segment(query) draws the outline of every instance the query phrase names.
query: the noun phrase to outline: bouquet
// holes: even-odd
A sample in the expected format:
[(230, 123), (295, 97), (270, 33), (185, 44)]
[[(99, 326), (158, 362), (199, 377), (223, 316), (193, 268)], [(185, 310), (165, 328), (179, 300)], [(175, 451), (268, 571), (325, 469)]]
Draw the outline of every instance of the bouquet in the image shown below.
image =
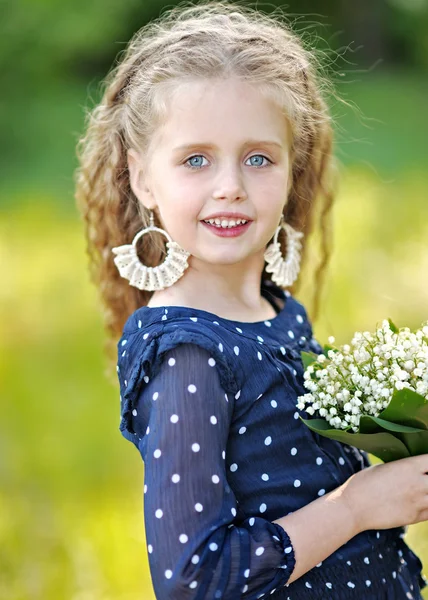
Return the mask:
[(408, 327), (398, 329), (390, 319), (382, 321), (382, 326), (374, 332), (355, 333), (350, 345), (345, 344), (337, 348), (332, 345), (336, 339), (332, 336), (328, 338), (329, 345), (325, 345), (321, 354), (301, 352), (304, 368), (304, 386), (309, 392), (298, 397), (297, 407), (318, 418), (301, 419), (312, 431), (329, 438), (351, 445), (368, 452), (386, 462), (421, 454), (428, 453), (428, 321), (413, 333)]

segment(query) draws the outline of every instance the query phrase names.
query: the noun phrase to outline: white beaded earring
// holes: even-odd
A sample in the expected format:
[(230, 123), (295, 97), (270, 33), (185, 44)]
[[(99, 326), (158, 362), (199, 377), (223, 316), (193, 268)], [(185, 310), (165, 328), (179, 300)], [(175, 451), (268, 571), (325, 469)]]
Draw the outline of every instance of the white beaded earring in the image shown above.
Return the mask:
[[(300, 261), (301, 239), (304, 234), (296, 230), (290, 225), (284, 221), (284, 217), (282, 214), (280, 223), (275, 232), (274, 241), (265, 249), (264, 258), (267, 263), (266, 272), (272, 273), (272, 279), (275, 284), (284, 287), (290, 287), (297, 277), (300, 269)], [(281, 229), (285, 230), (287, 234), (287, 253), (286, 258), (282, 257), (280, 244), (278, 242), (278, 236)]]
[[(114, 261), (118, 269), (121, 276), (129, 280), (131, 285), (140, 289), (151, 291), (164, 289), (172, 285), (181, 277), (188, 266), (187, 258), (191, 255), (174, 241), (165, 230), (154, 226), (154, 221), (153, 210), (150, 213), (150, 225), (136, 234), (131, 244), (119, 246), (112, 248), (112, 252), (116, 255)], [(138, 257), (136, 249), (136, 244), (139, 238), (151, 231), (156, 231), (165, 235), (168, 240), (166, 244), (167, 249), (167, 254), (163, 263), (155, 267), (149, 267), (143, 264)]]

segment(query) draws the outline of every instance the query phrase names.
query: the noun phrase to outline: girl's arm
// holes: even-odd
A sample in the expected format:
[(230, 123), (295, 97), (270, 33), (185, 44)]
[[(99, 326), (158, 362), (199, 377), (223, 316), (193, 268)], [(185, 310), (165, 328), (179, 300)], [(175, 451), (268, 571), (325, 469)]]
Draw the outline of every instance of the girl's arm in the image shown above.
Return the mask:
[(136, 404), (131, 425), (141, 438), (137, 445), (145, 462), (144, 511), (147, 547), (151, 576), (156, 597), (163, 600), (185, 599), (200, 600), (212, 599), (237, 600), (243, 594), (250, 600), (285, 585), (294, 567), (294, 555), (290, 538), (281, 526), (257, 516), (245, 518), (239, 511), (239, 505), (226, 476), (237, 468), (227, 460), (227, 445), (235, 395), (225, 392), (221, 384), (216, 364), (222, 356), (214, 358), (208, 350), (193, 343), (183, 343), (163, 353), (159, 371), (137, 392)]
[(348, 503), (345, 492), (349, 480), (342, 485), (322, 497), (318, 498), (302, 508), (275, 521), (273, 521), (285, 529), (293, 542), (296, 562), (295, 567), (287, 583), (290, 584), (326, 558), (361, 531), (357, 523), (354, 512)]

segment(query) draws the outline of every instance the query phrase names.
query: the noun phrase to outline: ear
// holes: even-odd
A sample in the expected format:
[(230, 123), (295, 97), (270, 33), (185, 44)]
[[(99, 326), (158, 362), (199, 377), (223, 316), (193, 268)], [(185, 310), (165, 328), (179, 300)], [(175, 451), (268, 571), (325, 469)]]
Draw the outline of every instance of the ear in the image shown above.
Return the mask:
[(130, 182), (130, 186), (133, 192), (141, 204), (148, 209), (153, 209), (156, 207), (156, 203), (148, 185), (144, 170), (144, 163), (141, 154), (133, 149), (129, 149), (127, 152), (127, 158)]

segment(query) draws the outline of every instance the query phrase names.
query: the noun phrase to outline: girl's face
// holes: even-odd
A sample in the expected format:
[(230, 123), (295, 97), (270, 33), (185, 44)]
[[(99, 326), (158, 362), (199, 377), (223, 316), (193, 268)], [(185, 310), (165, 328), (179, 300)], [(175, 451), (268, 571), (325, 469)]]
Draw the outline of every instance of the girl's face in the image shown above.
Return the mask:
[[(167, 118), (154, 134), (146, 159), (132, 149), (127, 154), (133, 192), (143, 205), (158, 212), (163, 226), (174, 240), (192, 255), (189, 260), (201, 261), (206, 265), (228, 265), (261, 259), (266, 246), (278, 225), (287, 198), (290, 181), (289, 149), (291, 141), (287, 120), (277, 105), (261, 93), (254, 85), (234, 79), (222, 80), (195, 80), (176, 87), (169, 99)], [(239, 213), (250, 222), (239, 236), (219, 236), (212, 226), (205, 225), (203, 220), (222, 213)]]

